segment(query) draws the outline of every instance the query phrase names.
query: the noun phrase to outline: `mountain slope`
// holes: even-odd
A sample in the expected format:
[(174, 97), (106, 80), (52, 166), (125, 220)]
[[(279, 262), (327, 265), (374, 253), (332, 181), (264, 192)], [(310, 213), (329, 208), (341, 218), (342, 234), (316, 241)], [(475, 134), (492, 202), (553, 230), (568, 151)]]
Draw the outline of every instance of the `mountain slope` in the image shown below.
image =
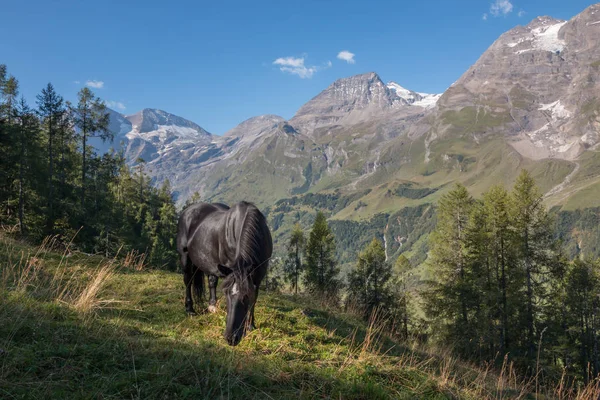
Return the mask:
[[(600, 5), (594, 5), (568, 21), (539, 17), (500, 36), (471, 68), (442, 94), (432, 95), (409, 90), (394, 82), (385, 83), (373, 72), (337, 80), (299, 109), (289, 121), (277, 116), (265, 115), (248, 119), (222, 137), (211, 136), (197, 126), (181, 122), (176, 128), (165, 128), (165, 123), (177, 124), (177, 118), (150, 114), (127, 118), (133, 127), (126, 135), (128, 140), (127, 159), (133, 164), (139, 156), (148, 162), (150, 174), (158, 182), (169, 178), (180, 203), (197, 191), (203, 200), (230, 203), (244, 199), (253, 201), (277, 219), (276, 240), (285, 240), (290, 224), (299, 219), (310, 225), (310, 216), (331, 198), (337, 199), (344, 205), (326, 208), (332, 220), (372, 224), (364, 232), (374, 233), (393, 247), (393, 255), (419, 245), (414, 261), (423, 261), (426, 233), (415, 231), (413, 237), (405, 235), (407, 246), (390, 233), (404, 231), (395, 215), (419, 210), (412, 220), (424, 217), (422, 206), (432, 204), (456, 182), (462, 182), (476, 196), (498, 182), (510, 186), (522, 167), (530, 170), (546, 197), (547, 205), (573, 209), (597, 206), (600, 192), (600, 158), (597, 148), (600, 138), (600, 48), (595, 43), (600, 34)], [(352, 260), (350, 249), (344, 247), (345, 262)], [(366, 238), (362, 237), (352, 245), (360, 246)], [(289, 206), (273, 206), (280, 200)]]

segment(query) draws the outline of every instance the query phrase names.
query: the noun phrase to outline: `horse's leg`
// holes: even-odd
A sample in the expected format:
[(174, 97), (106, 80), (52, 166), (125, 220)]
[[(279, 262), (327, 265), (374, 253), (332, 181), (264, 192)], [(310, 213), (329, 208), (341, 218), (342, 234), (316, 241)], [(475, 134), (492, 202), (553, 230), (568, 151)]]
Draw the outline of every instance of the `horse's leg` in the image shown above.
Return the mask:
[(248, 331), (252, 331), (252, 330), (256, 329), (254, 314), (255, 306), (258, 296), (259, 288), (260, 287), (256, 286), (255, 293), (255, 300), (251, 307), (250, 312), (250, 319), (248, 327)]
[(196, 315), (193, 306), (193, 302), (192, 298), (191, 287), (193, 283), (194, 275), (193, 266), (192, 262), (188, 258), (185, 265), (183, 269), (183, 275), (185, 287), (185, 306), (186, 312), (190, 315)]
[(209, 312), (213, 313), (217, 311), (216, 306), (216, 290), (218, 282), (218, 277), (215, 275), (210, 274), (208, 278), (209, 284), (210, 297), (209, 302), (209, 306), (208, 308)]
[(194, 289), (196, 296), (196, 301), (199, 306), (204, 300), (203, 292), (204, 294), (204, 272), (198, 268), (194, 264), (193, 271), (194, 269), (193, 279), (193, 283)]

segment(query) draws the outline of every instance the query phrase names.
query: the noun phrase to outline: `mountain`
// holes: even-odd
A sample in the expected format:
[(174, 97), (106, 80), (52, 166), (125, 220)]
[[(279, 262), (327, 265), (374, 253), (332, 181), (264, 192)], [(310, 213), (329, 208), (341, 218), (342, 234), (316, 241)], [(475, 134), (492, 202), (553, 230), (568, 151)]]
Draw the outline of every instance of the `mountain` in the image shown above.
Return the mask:
[(213, 136), (195, 124), (162, 111), (148, 109), (127, 117), (116, 115), (111, 125), (127, 140), (126, 158), (133, 164), (140, 156), (148, 162), (150, 173), (157, 183), (169, 178), (180, 205), (196, 191), (204, 200), (230, 203), (244, 199), (254, 201), (268, 213), (277, 240), (284, 240), (295, 220), (308, 225), (315, 209), (326, 210), (335, 229), (353, 239), (340, 245), (339, 254), (343, 261), (353, 260), (356, 247), (376, 236), (383, 238), (390, 258), (404, 251), (416, 262), (422, 261), (426, 253), (426, 238), (434, 223), (433, 203), (456, 182), (461, 182), (476, 196), (495, 184), (511, 185), (522, 167), (530, 170), (545, 195), (547, 205), (566, 212), (600, 205), (600, 158), (597, 149), (600, 138), (600, 48), (596, 44), (600, 31), (600, 5), (594, 5), (568, 21), (539, 17), (500, 36), (465, 73), (442, 94), (428, 94), (406, 89), (394, 81), (386, 83), (374, 72), (339, 79), (302, 106), (290, 120), (274, 115), (264, 115), (248, 119), (221, 137)]
[(555, 158), (574, 160), (586, 149), (598, 144), (597, 126), (594, 125), (593, 114), (597, 108), (595, 98), (600, 88), (597, 77), (600, 48), (592, 43), (600, 34), (599, 15), (595, 15), (599, 8), (596, 4), (569, 21), (556, 20), (549, 17), (538, 17), (524, 27), (517, 27), (503, 34), (453, 86), (447, 90), (440, 100), (444, 110), (470, 107), (484, 113), (496, 122), (496, 130), (502, 129), (510, 138), (511, 145), (523, 156), (533, 159)]
[(125, 134), (128, 142), (126, 153), (127, 158), (131, 160), (143, 159), (147, 162), (160, 157), (169, 157), (172, 152), (176, 153), (190, 146), (199, 146), (211, 143), (212, 135), (195, 123), (161, 110), (151, 109), (144, 109), (140, 112), (124, 117), (130, 124), (131, 130)]

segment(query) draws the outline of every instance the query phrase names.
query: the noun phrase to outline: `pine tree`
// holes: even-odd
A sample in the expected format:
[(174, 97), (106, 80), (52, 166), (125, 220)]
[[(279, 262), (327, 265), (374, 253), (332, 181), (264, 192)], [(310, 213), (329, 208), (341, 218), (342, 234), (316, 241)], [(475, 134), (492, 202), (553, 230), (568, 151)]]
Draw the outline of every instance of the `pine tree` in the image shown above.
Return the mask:
[(19, 170), (17, 181), (18, 181), (18, 214), (19, 228), (21, 235), (25, 235), (26, 228), (25, 219), (25, 206), (31, 202), (27, 195), (34, 185), (33, 180), (32, 167), (36, 164), (41, 148), (39, 142), (39, 125), (36, 116), (26, 103), (25, 99), (22, 96), (15, 109), (15, 119), (18, 128), (14, 131), (17, 133), (18, 151), (17, 161)]
[(600, 373), (600, 354), (598, 344), (600, 340), (599, 332), (600, 328), (600, 266), (597, 262), (574, 260), (566, 279), (566, 296), (565, 300), (567, 311), (567, 326), (569, 327), (566, 331), (570, 346), (570, 355), (579, 365), (581, 376), (586, 384)]
[(511, 196), (511, 218), (514, 231), (513, 244), (517, 253), (518, 266), (523, 279), (522, 287), (525, 294), (523, 301), (524, 307), (522, 322), (524, 340), (522, 346), (527, 358), (533, 360), (535, 355), (536, 341), (536, 330), (538, 310), (537, 305), (544, 301), (545, 284), (544, 280), (549, 279), (552, 268), (552, 260), (554, 241), (551, 220), (543, 204), (543, 197), (539, 192), (532, 177), (527, 171), (523, 170), (515, 183)]
[(285, 278), (283, 268), (283, 263), (281, 258), (275, 257), (270, 260), (263, 282), (264, 282), (264, 290), (271, 292), (279, 292), (283, 285), (283, 281)]
[(41, 120), (43, 131), (46, 137), (47, 143), (48, 175), (48, 185), (46, 222), (48, 233), (54, 229), (55, 215), (54, 170), (55, 162), (54, 158), (55, 146), (55, 141), (60, 132), (66, 113), (63, 98), (55, 92), (54, 88), (50, 82), (37, 97), (38, 110), (38, 114)]
[(510, 331), (509, 316), (513, 313), (509, 308), (509, 299), (514, 294), (511, 279), (517, 272), (513, 270), (514, 264), (514, 255), (511, 246), (512, 234), (509, 210), (509, 194), (503, 186), (495, 186), (485, 193), (483, 201), (486, 214), (486, 224), (488, 228), (487, 243), (492, 269), (492, 273), (495, 277), (495, 283), (492, 294), (488, 298), (492, 304), (499, 304), (500, 316), (500, 335), (499, 342), (501, 354), (506, 354), (510, 349)]
[(479, 296), (481, 300), (478, 310), (478, 326), (480, 331), (481, 343), (489, 358), (493, 358), (498, 352), (503, 355), (510, 351), (510, 325), (516, 321), (509, 321), (513, 313), (512, 304), (517, 303), (520, 299), (514, 286), (513, 281), (517, 273), (514, 269), (514, 252), (512, 244), (512, 229), (509, 211), (509, 194), (503, 186), (494, 186), (483, 195), (483, 200), (474, 206), (468, 230), (470, 263), (473, 263), (473, 271), (476, 275), (477, 286), (480, 291)]
[(405, 255), (400, 254), (397, 259), (394, 265), (391, 281), (392, 285), (392, 293), (394, 298), (395, 308), (394, 306), (393, 319), (396, 326), (400, 325), (400, 334), (402, 338), (407, 339), (409, 334), (409, 308), (410, 296), (408, 290), (408, 281), (411, 275), (412, 267), (411, 263)]
[(473, 204), (473, 200), (464, 186), (457, 184), (454, 189), (442, 197), (439, 202), (436, 227), (430, 238), (430, 248), (429, 265), (436, 280), (430, 281), (430, 289), (427, 294), (427, 311), (439, 326), (439, 332), (449, 340), (457, 343), (459, 350), (467, 352), (472, 350), (469, 345), (477, 330), (472, 325), (471, 314), (480, 300), (476, 297), (478, 292), (473, 280), (472, 266), (469, 262), (467, 229)]
[(1, 78), (2, 82), (0, 96), (0, 119), (3, 123), (0, 140), (0, 218), (4, 217), (12, 223), (14, 220), (14, 206), (16, 202), (14, 200), (14, 192), (11, 187), (17, 176), (16, 159), (18, 152), (16, 149), (18, 145), (15, 140), (15, 132), (17, 128), (14, 123), (18, 92), (19, 85), (17, 79), (13, 76), (6, 77), (5, 69)]
[(374, 238), (358, 256), (357, 264), (353, 270), (349, 273), (348, 282), (348, 297), (347, 304), (358, 308), (366, 319), (376, 310), (381, 309), (387, 313), (392, 309), (392, 298), (388, 284), (392, 275), (392, 269), (388, 262), (387, 264), (385, 251), (383, 245), (380, 240)]
[(308, 291), (324, 300), (334, 303), (339, 302), (339, 292), (341, 285), (338, 279), (339, 270), (335, 257), (335, 239), (327, 223), (325, 215), (319, 211), (317, 215), (310, 234), (306, 250), (306, 273), (304, 277), (304, 281)]
[(284, 263), (284, 268), (286, 279), (291, 284), (296, 295), (298, 294), (298, 284), (300, 275), (303, 269), (302, 254), (304, 250), (305, 242), (304, 234), (302, 228), (299, 223), (296, 223), (292, 231), (288, 245), (287, 252), (287, 256)]
[(79, 133), (81, 142), (82, 156), (81, 185), (81, 205), (83, 210), (85, 207), (85, 198), (86, 194), (88, 155), (88, 138), (99, 137), (104, 141), (113, 139), (113, 135), (108, 129), (109, 119), (109, 115), (103, 102), (97, 97), (93, 93), (89, 88), (85, 87), (78, 92), (78, 102), (76, 107), (72, 109), (73, 119), (75, 126), (79, 129)]

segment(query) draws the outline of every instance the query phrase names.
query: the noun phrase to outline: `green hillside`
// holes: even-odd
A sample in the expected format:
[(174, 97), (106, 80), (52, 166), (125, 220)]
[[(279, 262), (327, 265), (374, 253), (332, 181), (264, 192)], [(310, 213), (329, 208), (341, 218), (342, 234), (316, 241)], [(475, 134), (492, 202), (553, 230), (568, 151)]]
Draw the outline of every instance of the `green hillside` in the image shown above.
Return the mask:
[(501, 377), (487, 367), (483, 369), (459, 362), (446, 351), (436, 351), (415, 344), (397, 342), (387, 337), (377, 324), (366, 324), (353, 315), (323, 308), (302, 297), (262, 292), (256, 313), (259, 327), (234, 348), (227, 346), (221, 335), (225, 316), (222, 304), (218, 313), (189, 318), (183, 311), (183, 286), (180, 274), (140, 268), (134, 261), (107, 260), (96, 256), (52, 252), (49, 246), (34, 248), (0, 236), (0, 398), (241, 398), (245, 399), (286, 398), (386, 399), (391, 398), (434, 399), (533, 398), (534, 385), (522, 385), (508, 368)]

